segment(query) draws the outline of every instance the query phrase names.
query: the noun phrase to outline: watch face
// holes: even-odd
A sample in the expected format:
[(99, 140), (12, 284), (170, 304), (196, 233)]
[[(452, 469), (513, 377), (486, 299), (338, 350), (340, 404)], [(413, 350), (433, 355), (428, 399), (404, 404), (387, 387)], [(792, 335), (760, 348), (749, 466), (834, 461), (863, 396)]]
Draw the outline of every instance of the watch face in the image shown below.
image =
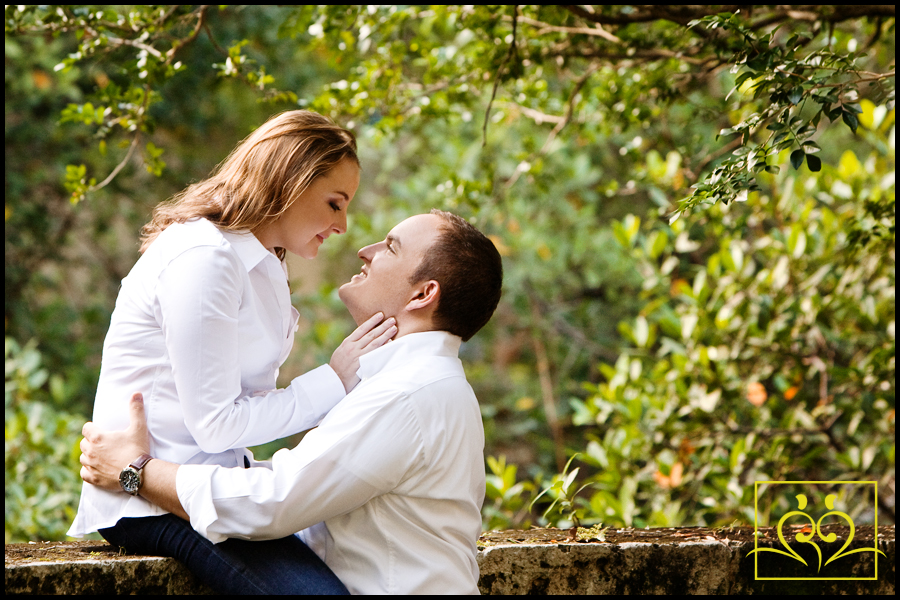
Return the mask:
[(131, 494), (133, 494), (137, 492), (140, 486), (140, 476), (138, 472), (129, 467), (121, 472), (119, 478), (120, 484), (125, 491)]

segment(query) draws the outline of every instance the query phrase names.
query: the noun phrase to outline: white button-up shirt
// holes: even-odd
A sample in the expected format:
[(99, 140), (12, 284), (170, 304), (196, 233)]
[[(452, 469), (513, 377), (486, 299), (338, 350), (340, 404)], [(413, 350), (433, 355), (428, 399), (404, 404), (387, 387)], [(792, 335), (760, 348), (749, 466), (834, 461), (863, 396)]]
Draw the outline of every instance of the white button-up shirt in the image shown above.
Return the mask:
[[(287, 389), (274, 390), (279, 368), (291, 350), (299, 313), (291, 306), (285, 266), (250, 233), (223, 232), (204, 218), (181, 224), (173, 224), (158, 236), (123, 281), (104, 346), (100, 376), (92, 420), (103, 429), (118, 430), (128, 427), (128, 403), (133, 392), (143, 392), (152, 456), (176, 463), (242, 466), (253, 457), (244, 446), (257, 445), (311, 428), (346, 394), (337, 374), (326, 365), (295, 379)], [(142, 498), (104, 490), (84, 483), (77, 516), (67, 535), (78, 537), (115, 524), (121, 517), (146, 517), (167, 513)]]
[(478, 594), (477, 539), (481, 531), (480, 509), (485, 495), (484, 433), (478, 404), (457, 355), (462, 339), (445, 332), (407, 334), (360, 358), (360, 383), (294, 449), (277, 451), (267, 468), (233, 469), (211, 466), (181, 466), (176, 473), (177, 494), (195, 530), (217, 544), (228, 537), (252, 540), (274, 539), (297, 532), (354, 594)]

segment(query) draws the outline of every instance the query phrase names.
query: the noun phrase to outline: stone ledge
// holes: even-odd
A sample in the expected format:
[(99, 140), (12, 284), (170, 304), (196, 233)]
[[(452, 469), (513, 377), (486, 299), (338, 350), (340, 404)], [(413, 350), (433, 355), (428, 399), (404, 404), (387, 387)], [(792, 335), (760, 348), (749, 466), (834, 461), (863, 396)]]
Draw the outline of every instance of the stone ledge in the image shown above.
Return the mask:
[[(65, 594), (168, 594), (210, 594), (214, 592), (204, 586), (179, 562), (171, 558), (142, 556), (120, 556), (115, 548), (104, 542), (45, 542), (37, 545), (15, 544), (6, 546), (5, 590), (7, 595), (14, 594), (54, 595)], [(31, 550), (36, 554), (45, 554), (32, 561), (9, 560), (11, 553), (15, 554), (17, 550)]]
[[(492, 532), (482, 536), (478, 558), (481, 574), (480, 587), (483, 594), (749, 594), (754, 593), (895, 594), (895, 526), (878, 527), (878, 547), (886, 556), (877, 555), (878, 580), (756, 580), (756, 558), (747, 554), (754, 549), (752, 528), (719, 529), (681, 528), (647, 530), (609, 530), (604, 541), (570, 542), (565, 531), (547, 530)], [(201, 585), (180, 563), (170, 558), (121, 556), (105, 542), (46, 542), (38, 544), (15, 544), (6, 546), (6, 594), (211, 594), (211, 590)], [(817, 554), (810, 544), (791, 543), (791, 547), (812, 566), (808, 568), (795, 559), (772, 553), (758, 553), (759, 573), (782, 578), (816, 577)], [(875, 577), (876, 553), (866, 551), (839, 557), (833, 564), (823, 566), (819, 577)], [(824, 562), (841, 549), (849, 534), (849, 528), (834, 527), (839, 539), (831, 544), (818, 541)], [(847, 550), (874, 546), (871, 528), (859, 527)], [(761, 529), (759, 548), (782, 548), (773, 529)]]

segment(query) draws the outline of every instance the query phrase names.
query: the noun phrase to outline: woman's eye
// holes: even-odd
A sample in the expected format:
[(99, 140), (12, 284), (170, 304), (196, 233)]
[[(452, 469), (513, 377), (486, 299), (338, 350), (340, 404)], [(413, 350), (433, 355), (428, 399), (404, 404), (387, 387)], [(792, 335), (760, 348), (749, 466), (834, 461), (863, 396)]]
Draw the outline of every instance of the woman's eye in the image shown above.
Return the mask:
[(339, 212), (341, 210), (339, 204), (335, 202), (331, 202), (330, 205), (335, 212)]

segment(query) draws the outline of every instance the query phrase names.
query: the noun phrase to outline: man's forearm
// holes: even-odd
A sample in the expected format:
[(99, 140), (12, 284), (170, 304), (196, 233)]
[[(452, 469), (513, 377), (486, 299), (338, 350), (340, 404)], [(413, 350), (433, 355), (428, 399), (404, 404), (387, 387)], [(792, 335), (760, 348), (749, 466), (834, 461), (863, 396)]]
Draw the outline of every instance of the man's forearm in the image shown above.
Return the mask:
[(142, 471), (143, 483), (140, 490), (140, 496), (160, 507), (186, 520), (190, 520), (188, 515), (182, 506), (177, 494), (176, 483), (176, 474), (180, 465), (157, 459), (153, 459), (146, 464)]

